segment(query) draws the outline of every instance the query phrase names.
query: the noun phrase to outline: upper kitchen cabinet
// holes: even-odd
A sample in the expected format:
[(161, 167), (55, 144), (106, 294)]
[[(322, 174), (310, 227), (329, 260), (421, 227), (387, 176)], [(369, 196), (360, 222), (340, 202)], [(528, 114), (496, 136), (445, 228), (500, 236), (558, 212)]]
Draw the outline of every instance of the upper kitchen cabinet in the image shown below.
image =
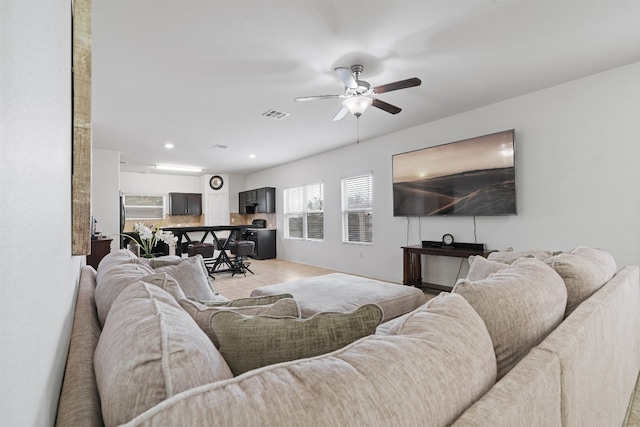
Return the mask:
[(275, 213), (275, 188), (271, 187), (265, 187), (239, 193), (239, 212), (242, 214), (267, 213)]
[(198, 193), (169, 193), (169, 205), (170, 215), (202, 215), (202, 194)]

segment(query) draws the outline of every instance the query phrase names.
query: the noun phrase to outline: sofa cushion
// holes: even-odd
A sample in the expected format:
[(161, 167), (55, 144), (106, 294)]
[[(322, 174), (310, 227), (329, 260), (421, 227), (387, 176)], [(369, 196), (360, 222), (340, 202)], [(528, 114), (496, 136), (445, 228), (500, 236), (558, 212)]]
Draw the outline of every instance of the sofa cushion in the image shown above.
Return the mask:
[(376, 327), (380, 324), (383, 314), (379, 306), (369, 303), (350, 313), (319, 313), (307, 319), (292, 317), (248, 316), (229, 311), (221, 311), (212, 315), (210, 321), (211, 328), (218, 339), (220, 352), (228, 363), (232, 371), (236, 375), (267, 365), (325, 354), (343, 347), (361, 338), (375, 333)]
[(142, 261), (148, 264), (151, 268), (156, 269), (156, 268), (171, 265), (176, 265), (183, 261), (183, 258), (175, 255), (168, 255), (164, 256), (150, 258), (141, 258)]
[(520, 258), (507, 268), (479, 281), (459, 280), (452, 291), (463, 296), (478, 313), (485, 323), (492, 339), (497, 361), (498, 379), (506, 373), (535, 346), (541, 342), (562, 321), (567, 299), (566, 289), (560, 276), (543, 262), (533, 258)]
[(186, 298), (185, 294), (180, 287), (177, 281), (166, 273), (156, 273), (156, 274), (145, 276), (143, 280), (146, 283), (152, 284), (164, 290), (168, 293), (177, 301)]
[(475, 281), (485, 279), (492, 274), (507, 268), (509, 264), (489, 260), (481, 256), (469, 256), (469, 262), (470, 266), (467, 274), (466, 279), (470, 281)]
[(612, 255), (607, 252), (600, 249), (584, 247), (579, 247), (570, 251), (561, 253), (547, 259), (546, 263), (550, 266), (562, 277), (567, 289), (567, 304), (565, 317), (569, 315), (577, 306), (589, 297), (615, 275), (617, 268), (615, 261)]
[(99, 265), (97, 272), (95, 298), (98, 316), (102, 327), (113, 303), (121, 292), (129, 285), (149, 275), (155, 274), (155, 271), (131, 252), (125, 249), (121, 249), (110, 253), (103, 258)]
[(233, 377), (226, 363), (213, 344), (192, 319), (167, 292), (154, 285), (139, 281), (124, 289), (114, 303), (99, 340), (94, 359), (94, 365), (105, 425), (120, 425), (171, 396), (201, 385)]
[(198, 325), (207, 335), (212, 341), (216, 347), (220, 346), (217, 338), (210, 325), (210, 320), (211, 316), (220, 311), (233, 311), (240, 314), (247, 315), (286, 316), (300, 318), (300, 310), (298, 305), (294, 299), (290, 298), (277, 299), (278, 300), (271, 304), (255, 305), (232, 306), (228, 304), (219, 306), (207, 306), (192, 300), (185, 299), (177, 300), (184, 310), (188, 312)]
[(175, 265), (167, 265), (155, 268), (155, 271), (159, 273), (163, 272), (177, 280), (180, 286), (187, 297), (194, 297), (200, 300), (207, 301), (211, 301), (216, 299), (216, 293), (210, 283), (207, 269), (201, 255), (190, 257)]
[(450, 425), (472, 404), (483, 396), (494, 384), (496, 371), (495, 360), (491, 339), (482, 320), (466, 301), (458, 295), (447, 294), (436, 298), (411, 313), (394, 335), (366, 337), (334, 352), (312, 358), (267, 366), (244, 374), (231, 380), (210, 384), (177, 396), (143, 414), (135, 420), (135, 425), (184, 425), (186, 413), (193, 425), (217, 424), (223, 426), (348, 426), (389, 426), (393, 425), (416, 426), (432, 425), (439, 426)]
[(511, 264), (520, 258), (534, 258), (543, 261), (553, 255), (553, 251), (549, 250), (527, 250), (519, 251), (507, 250), (502, 252), (491, 252), (487, 257), (489, 260)]

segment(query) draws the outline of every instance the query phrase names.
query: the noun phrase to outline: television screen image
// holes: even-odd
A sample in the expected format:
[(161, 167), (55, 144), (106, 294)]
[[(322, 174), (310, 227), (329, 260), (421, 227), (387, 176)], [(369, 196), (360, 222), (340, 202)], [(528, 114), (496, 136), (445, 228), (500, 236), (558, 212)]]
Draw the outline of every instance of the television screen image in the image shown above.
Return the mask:
[(394, 216), (418, 216), (451, 215), (483, 216), (516, 214), (515, 161), (515, 132), (513, 129), (492, 134), (394, 155), (392, 155)]

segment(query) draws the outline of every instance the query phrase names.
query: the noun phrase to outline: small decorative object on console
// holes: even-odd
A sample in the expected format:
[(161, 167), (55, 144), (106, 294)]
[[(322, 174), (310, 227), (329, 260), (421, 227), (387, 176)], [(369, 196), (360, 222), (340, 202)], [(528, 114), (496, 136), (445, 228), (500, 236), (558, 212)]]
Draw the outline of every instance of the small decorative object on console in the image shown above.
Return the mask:
[(442, 238), (442, 243), (443, 247), (452, 247), (454, 243), (454, 239), (452, 235), (448, 233), (446, 234), (444, 234)]

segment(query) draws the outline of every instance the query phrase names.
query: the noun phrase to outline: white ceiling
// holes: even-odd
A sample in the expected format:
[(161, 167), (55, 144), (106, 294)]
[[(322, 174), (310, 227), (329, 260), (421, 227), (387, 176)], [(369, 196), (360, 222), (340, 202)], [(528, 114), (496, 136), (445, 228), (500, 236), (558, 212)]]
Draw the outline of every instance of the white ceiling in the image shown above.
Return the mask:
[[(131, 1), (93, 0), (93, 148), (121, 151), (122, 171), (154, 172), (153, 164), (168, 163), (202, 167), (205, 173), (247, 174), (356, 142), (356, 129), (362, 144), (366, 140), (640, 60), (640, 2), (636, 1), (347, 1), (213, 0)], [(361, 78), (374, 86), (413, 77), (421, 78), (422, 86), (377, 95), (380, 99), (404, 109), (395, 116), (371, 106), (358, 121), (351, 114), (336, 123), (331, 120), (341, 106), (340, 100), (293, 102), (297, 96), (342, 94), (344, 86), (332, 69), (337, 66), (349, 67), (356, 62), (365, 66)], [(286, 119), (276, 120), (261, 115), (271, 109), (291, 113)], [(176, 146), (170, 151), (163, 147), (168, 141)], [(213, 148), (217, 143), (228, 148)]]

